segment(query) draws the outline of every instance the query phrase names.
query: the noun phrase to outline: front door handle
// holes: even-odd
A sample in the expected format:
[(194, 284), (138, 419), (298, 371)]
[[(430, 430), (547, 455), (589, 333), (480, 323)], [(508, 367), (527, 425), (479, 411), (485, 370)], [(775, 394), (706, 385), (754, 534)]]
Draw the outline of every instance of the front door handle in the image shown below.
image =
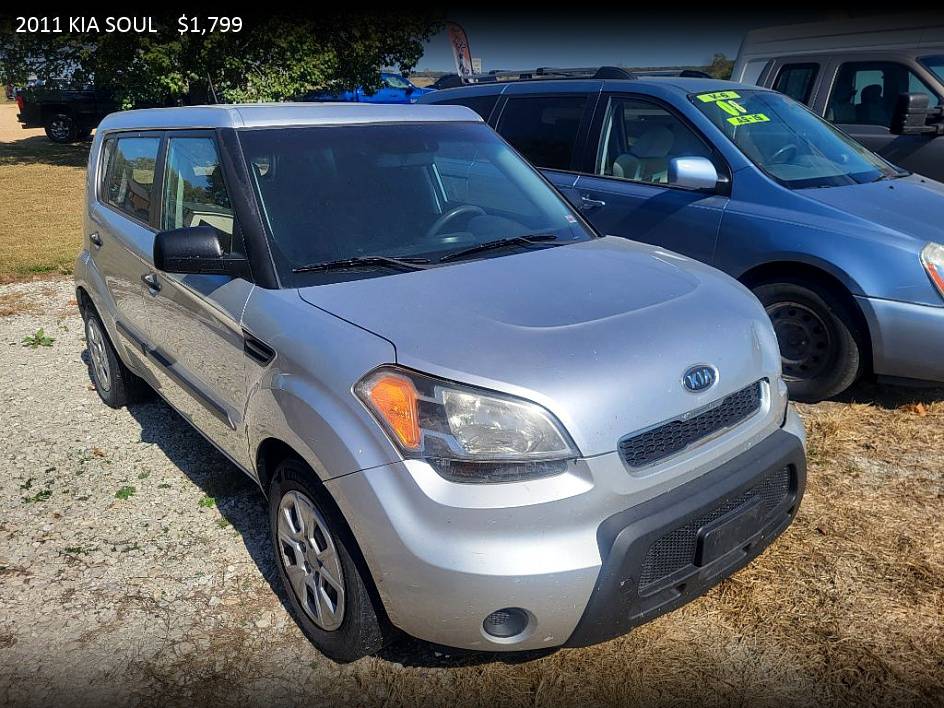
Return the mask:
[(142, 280), (153, 294), (161, 290), (161, 285), (155, 273), (148, 273), (141, 276)]
[(97, 248), (101, 248), (103, 242), (101, 237), (98, 232), (93, 232), (89, 234), (89, 239), (92, 244)]
[(590, 210), (600, 208), (606, 206), (606, 201), (593, 199), (586, 195), (581, 195), (581, 208), (584, 210)]

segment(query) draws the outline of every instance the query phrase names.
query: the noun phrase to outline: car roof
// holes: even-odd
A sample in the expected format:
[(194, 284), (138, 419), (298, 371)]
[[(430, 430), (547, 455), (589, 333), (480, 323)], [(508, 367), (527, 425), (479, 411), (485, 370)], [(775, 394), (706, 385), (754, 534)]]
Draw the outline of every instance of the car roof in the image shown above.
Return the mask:
[(631, 91), (656, 86), (675, 90), (686, 94), (730, 90), (768, 90), (758, 86), (717, 79), (673, 76), (640, 76), (633, 79), (599, 79), (585, 78), (516, 80), (471, 84), (460, 87), (445, 89), (423, 96), (420, 102), (431, 103), (454, 96), (491, 95), (505, 93), (582, 93), (599, 90), (610, 91)]
[(440, 106), (405, 104), (367, 104), (347, 102), (231, 104), (147, 109), (116, 112), (104, 117), (98, 128), (99, 132), (110, 130), (129, 130), (272, 127), (429, 122), (483, 121), (477, 113), (462, 106)]

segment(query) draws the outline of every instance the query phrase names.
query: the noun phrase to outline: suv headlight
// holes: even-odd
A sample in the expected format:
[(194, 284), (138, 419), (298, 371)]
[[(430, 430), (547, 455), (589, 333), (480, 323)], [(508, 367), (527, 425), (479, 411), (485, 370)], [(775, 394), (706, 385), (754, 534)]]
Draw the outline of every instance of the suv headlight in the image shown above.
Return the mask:
[(921, 262), (940, 295), (944, 298), (944, 246), (930, 241), (921, 252)]
[(426, 459), (445, 478), (460, 482), (493, 482), (514, 481), (558, 474), (566, 469), (567, 461), (580, 456), (563, 427), (549, 411), (534, 403), (508, 395), (456, 383), (386, 365), (373, 371), (356, 384), (354, 391), (406, 457)]

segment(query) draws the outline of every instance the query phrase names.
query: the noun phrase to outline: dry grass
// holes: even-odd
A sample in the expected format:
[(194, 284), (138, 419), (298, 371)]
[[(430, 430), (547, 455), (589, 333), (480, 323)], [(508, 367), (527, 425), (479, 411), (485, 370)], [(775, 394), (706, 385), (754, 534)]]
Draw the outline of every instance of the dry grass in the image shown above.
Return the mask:
[(81, 244), (85, 165), (88, 152), (88, 144), (58, 145), (48, 141), (41, 130), (22, 130), (15, 121), (16, 105), (8, 102), (0, 104), (0, 194), (2, 201), (0, 212), (0, 282), (28, 279), (38, 274), (69, 273)]

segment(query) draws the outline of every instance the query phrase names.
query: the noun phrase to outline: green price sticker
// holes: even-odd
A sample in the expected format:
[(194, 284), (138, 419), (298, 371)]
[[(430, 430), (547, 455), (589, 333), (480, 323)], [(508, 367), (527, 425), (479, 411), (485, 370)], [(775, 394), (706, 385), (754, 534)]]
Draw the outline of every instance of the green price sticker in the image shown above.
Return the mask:
[(707, 103), (715, 102), (724, 100), (741, 98), (736, 91), (721, 91), (719, 92), (700, 94), (696, 97), (701, 101)]
[(769, 122), (770, 119), (764, 114), (760, 113), (750, 114), (733, 117), (727, 119), (728, 122), (733, 125), (738, 126), (756, 123)]

